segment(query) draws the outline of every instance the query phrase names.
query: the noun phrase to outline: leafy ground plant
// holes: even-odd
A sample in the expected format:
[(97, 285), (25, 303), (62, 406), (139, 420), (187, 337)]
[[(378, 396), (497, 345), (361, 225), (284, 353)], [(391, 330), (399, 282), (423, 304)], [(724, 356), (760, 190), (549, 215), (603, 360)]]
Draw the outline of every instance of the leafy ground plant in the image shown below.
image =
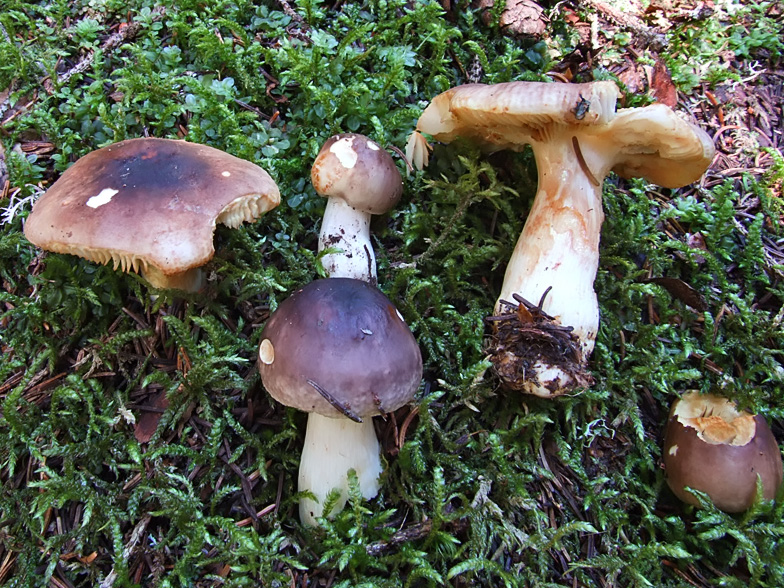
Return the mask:
[[(671, 401), (688, 388), (718, 392), (767, 417), (780, 443), (784, 438), (784, 249), (782, 245), (782, 8), (777, 2), (698, 3), (568, 2), (544, 4), (527, 16), (542, 24), (536, 37), (513, 36), (503, 23), (505, 4), (482, 10), (468, 2), (178, 1), (56, 0), (45, 2), (0, 1), (0, 584), (15, 586), (781, 586), (784, 575), (784, 496), (738, 515), (683, 506), (668, 491), (660, 464), (662, 430)], [(304, 431), (304, 416), (275, 404), (264, 392), (254, 366), (261, 328), (282, 299), (319, 274), (316, 244), (323, 203), (308, 183), (310, 166), (323, 141), (336, 132), (361, 131), (391, 150), (402, 146), (431, 97), (460, 82), (616, 79), (626, 107), (662, 100), (710, 132), (719, 155), (701, 183), (675, 191), (613, 178), (605, 185), (601, 261), (596, 285), (603, 320), (590, 368), (596, 384), (580, 394), (547, 402), (500, 389), (484, 353), (488, 316), (535, 190), (535, 166), (529, 152), (484, 155), (463, 144), (435, 145), (428, 171), (408, 175), (401, 206), (373, 224), (381, 287), (405, 316), (422, 348), (426, 373), (415, 402), (376, 423), (386, 462), (380, 496), (362, 501), (355, 484), (348, 508), (320, 529), (303, 528), (296, 518), (296, 474)], [(219, 228), (205, 292), (184, 296), (152, 291), (140, 278), (68, 256), (41, 253), (24, 240), (21, 228), (34, 200), (77, 158), (108, 143), (139, 136), (182, 138), (211, 145), (266, 167), (280, 186), (285, 203), (256, 223), (230, 232)]]

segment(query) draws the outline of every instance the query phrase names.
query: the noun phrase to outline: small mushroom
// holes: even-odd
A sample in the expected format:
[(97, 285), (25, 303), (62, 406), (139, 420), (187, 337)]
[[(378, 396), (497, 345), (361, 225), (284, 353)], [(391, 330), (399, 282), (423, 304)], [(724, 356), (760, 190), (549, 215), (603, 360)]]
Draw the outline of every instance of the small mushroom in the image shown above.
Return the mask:
[(328, 198), (320, 233), (318, 249), (337, 248), (341, 252), (325, 254), (322, 258), (322, 263), (328, 275), (359, 279), (376, 283), (376, 263), (369, 232), (371, 215), (386, 213), (396, 205), (402, 194), (402, 178), (391, 156), (375, 142), (360, 134), (341, 134), (332, 137), (323, 145), (312, 166), (311, 181), (317, 193)]
[(203, 285), (201, 267), (214, 256), (213, 236), (217, 222), (236, 229), (242, 222), (251, 222), (280, 203), (279, 189), (267, 172), (258, 166), (211, 147), (178, 140), (142, 138), (122, 141), (87, 154), (71, 166), (36, 203), (24, 227), (25, 236), (34, 244), (48, 251), (72, 254), (100, 263), (113, 263), (116, 269), (139, 271), (154, 287), (198, 291)]
[[(363, 497), (370, 499), (378, 493), (381, 470), (380, 449), (371, 417), (396, 410), (412, 400), (422, 376), (422, 358), (416, 341), (397, 309), (377, 288), (363, 281), (350, 278), (328, 278), (311, 282), (282, 302), (267, 322), (262, 332), (258, 365), (264, 387), (278, 402), (310, 413), (299, 471), (299, 491), (310, 491), (317, 499), (305, 498), (300, 501), (300, 517), (303, 524), (315, 525), (317, 517), (341, 511), (347, 499), (349, 469), (355, 470)], [(323, 513), (324, 500), (332, 489), (340, 490), (340, 499), (331, 513)]]
[(688, 504), (699, 506), (697, 498), (689, 489), (701, 491), (709, 496), (717, 508), (729, 512), (740, 512), (750, 508), (756, 497), (758, 479), (762, 484), (763, 499), (772, 500), (783, 480), (781, 452), (768, 424), (762, 416), (738, 410), (734, 403), (724, 398), (690, 391), (673, 404), (665, 432), (663, 455), (667, 483), (677, 497)]
[(490, 357), (505, 386), (543, 397), (555, 396), (592, 383), (586, 364), (594, 346), (599, 322), (598, 302), (593, 287), (599, 260), (599, 239), (604, 216), (601, 198), (603, 180), (611, 170), (623, 177), (642, 177), (665, 187), (679, 187), (698, 179), (713, 159), (714, 149), (711, 139), (704, 131), (678, 117), (668, 106), (656, 104), (642, 108), (615, 110), (619, 92), (613, 81), (582, 84), (514, 82), (491, 85), (471, 84), (453, 88), (435, 98), (422, 114), (407, 146), (407, 156), (420, 169), (428, 162), (428, 146), (422, 132), (443, 143), (463, 136), (489, 151), (532, 148), (538, 169), (538, 192), (508, 266), (492, 320), (497, 336)]

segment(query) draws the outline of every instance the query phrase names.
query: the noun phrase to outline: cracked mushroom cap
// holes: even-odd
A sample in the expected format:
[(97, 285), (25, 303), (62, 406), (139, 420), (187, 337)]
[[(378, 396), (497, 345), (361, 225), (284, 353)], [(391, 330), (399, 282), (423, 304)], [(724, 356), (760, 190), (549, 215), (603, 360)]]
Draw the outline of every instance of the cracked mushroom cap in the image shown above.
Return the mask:
[(245, 222), (252, 221), (279, 204), (280, 196), (278, 188), (268, 173), (256, 165), (211, 147), (178, 140), (142, 138), (122, 141), (87, 154), (68, 169), (36, 203), (25, 225), (25, 236), (34, 244), (48, 251), (73, 254), (101, 263), (112, 262), (124, 270), (149, 270), (167, 277), (204, 265), (214, 254), (213, 235), (217, 222), (234, 228)]
[(607, 133), (617, 145), (617, 154), (611, 170), (625, 178), (640, 177), (666, 188), (675, 188), (687, 185), (699, 179), (712, 162), (715, 152), (713, 141), (705, 131), (679, 117), (674, 111), (664, 104), (655, 104), (642, 108), (620, 109), (608, 128)]
[(383, 214), (392, 209), (401, 198), (403, 188), (401, 175), (389, 153), (372, 140), (360, 134), (347, 133), (333, 136), (325, 142), (315, 160), (311, 172), (311, 180), (316, 192), (322, 196), (342, 198), (350, 207), (372, 214)]
[(258, 365), (263, 385), (274, 398), (285, 405), (335, 418), (345, 416), (359, 422), (364, 418), (393, 411), (411, 401), (422, 377), (422, 359), (417, 343), (401, 315), (387, 297), (376, 288), (363, 281), (349, 278), (328, 278), (311, 282), (282, 302), (267, 322), (262, 332)]
[(427, 165), (428, 155), (426, 140), (418, 133), (425, 133), (437, 141), (449, 142), (459, 137), (467, 139), (490, 152), (504, 149), (521, 150), (528, 144), (543, 143), (559, 132), (569, 129), (585, 143), (583, 149), (592, 148), (602, 151), (609, 167), (624, 178), (641, 177), (665, 187), (679, 187), (695, 181), (711, 163), (715, 152), (712, 140), (702, 129), (682, 119), (666, 105), (656, 104), (647, 107), (616, 110), (616, 103), (621, 94), (613, 81), (600, 81), (580, 84), (533, 82), (511, 82), (488, 85), (470, 84), (455, 87), (435, 97), (422, 114), (407, 146), (407, 156), (419, 170)]
[(762, 483), (764, 499), (773, 499), (782, 481), (782, 465), (781, 452), (768, 424), (763, 417), (738, 410), (732, 402), (726, 399), (693, 391), (687, 393), (673, 405), (666, 428), (663, 454), (663, 458), (668, 484), (676, 496), (686, 503), (698, 506), (697, 498), (685, 488), (691, 488), (706, 493), (719, 509), (729, 512), (742, 512), (752, 505), (756, 496), (758, 475)]

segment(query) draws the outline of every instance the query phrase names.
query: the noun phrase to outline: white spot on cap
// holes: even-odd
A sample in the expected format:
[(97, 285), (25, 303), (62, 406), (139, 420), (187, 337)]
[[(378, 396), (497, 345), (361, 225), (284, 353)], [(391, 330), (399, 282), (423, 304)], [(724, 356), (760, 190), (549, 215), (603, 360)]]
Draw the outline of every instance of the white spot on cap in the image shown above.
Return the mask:
[(224, 177), (230, 177), (231, 175), (232, 174), (228, 171), (224, 171), (220, 174)]
[(395, 309), (395, 311), (400, 320), (405, 323), (405, 320), (403, 316), (398, 309)]
[(348, 169), (352, 168), (357, 164), (358, 156), (354, 150), (353, 145), (354, 137), (349, 137), (344, 137), (336, 141), (331, 145), (329, 150), (337, 157), (343, 167)]
[(668, 454), (672, 456), (674, 456), (677, 454), (678, 450), (678, 445), (676, 444), (674, 445), (672, 445), (668, 451)]
[(266, 365), (271, 365), (274, 361), (275, 354), (274, 349), (272, 342), (268, 339), (264, 339), (261, 343), (259, 349), (259, 357), (260, 361)]
[(118, 194), (118, 190), (110, 188), (105, 188), (98, 194), (89, 198), (86, 202), (87, 206), (95, 209), (110, 202), (114, 195)]
[(380, 150), (380, 146), (372, 140), (368, 140), (367, 143), (367, 147), (372, 150), (376, 151)]

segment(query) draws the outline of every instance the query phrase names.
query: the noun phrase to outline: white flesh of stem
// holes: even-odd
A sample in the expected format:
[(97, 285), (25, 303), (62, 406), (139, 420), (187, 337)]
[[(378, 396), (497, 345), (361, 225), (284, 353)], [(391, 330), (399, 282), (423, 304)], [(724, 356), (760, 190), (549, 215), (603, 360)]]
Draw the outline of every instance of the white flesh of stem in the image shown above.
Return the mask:
[(330, 197), (327, 203), (320, 232), (318, 248), (319, 252), (327, 248), (339, 248), (341, 252), (326, 254), (321, 258), (321, 262), (329, 277), (344, 277), (358, 279), (372, 283), (376, 283), (376, 263), (369, 232), (370, 214), (356, 210), (337, 197)]
[(378, 479), (382, 471), (380, 449), (372, 419), (368, 418), (362, 424), (343, 418), (332, 418), (313, 413), (309, 413), (305, 441), (300, 464), (298, 487), (300, 491), (311, 491), (319, 501), (308, 498), (301, 499), (299, 505), (302, 524), (317, 526), (317, 518), (322, 516), (322, 508), (327, 495), (335, 488), (340, 491), (340, 497), (329, 515), (342, 511), (348, 496), (348, 473), (352, 468), (356, 473), (362, 495), (365, 499), (373, 498), (378, 493), (379, 485)]
[(194, 293), (199, 291), (205, 286), (206, 280), (202, 268), (195, 268), (179, 273), (167, 276), (151, 265), (148, 265), (141, 270), (141, 274), (153, 287), (160, 288), (177, 289)]
[[(597, 137), (580, 137), (580, 151), (592, 178), (583, 170), (572, 140), (574, 133), (564, 128), (557, 128), (549, 133), (547, 142), (532, 142), (538, 170), (538, 192), (508, 265), (495, 313), (500, 310), (500, 300), (516, 303), (513, 294), (517, 293), (536, 306), (549, 286), (542, 309), (559, 320), (562, 326), (572, 326), (580, 342), (581, 355), (585, 359), (593, 349), (599, 321), (598, 303), (593, 287), (599, 260), (599, 238), (604, 217), (601, 197), (602, 183), (612, 164)], [(560, 379), (565, 385), (569, 379), (559, 369), (541, 365), (538, 376), (542, 384)], [(543, 387), (530, 392), (543, 396), (553, 396), (552, 390)]]

